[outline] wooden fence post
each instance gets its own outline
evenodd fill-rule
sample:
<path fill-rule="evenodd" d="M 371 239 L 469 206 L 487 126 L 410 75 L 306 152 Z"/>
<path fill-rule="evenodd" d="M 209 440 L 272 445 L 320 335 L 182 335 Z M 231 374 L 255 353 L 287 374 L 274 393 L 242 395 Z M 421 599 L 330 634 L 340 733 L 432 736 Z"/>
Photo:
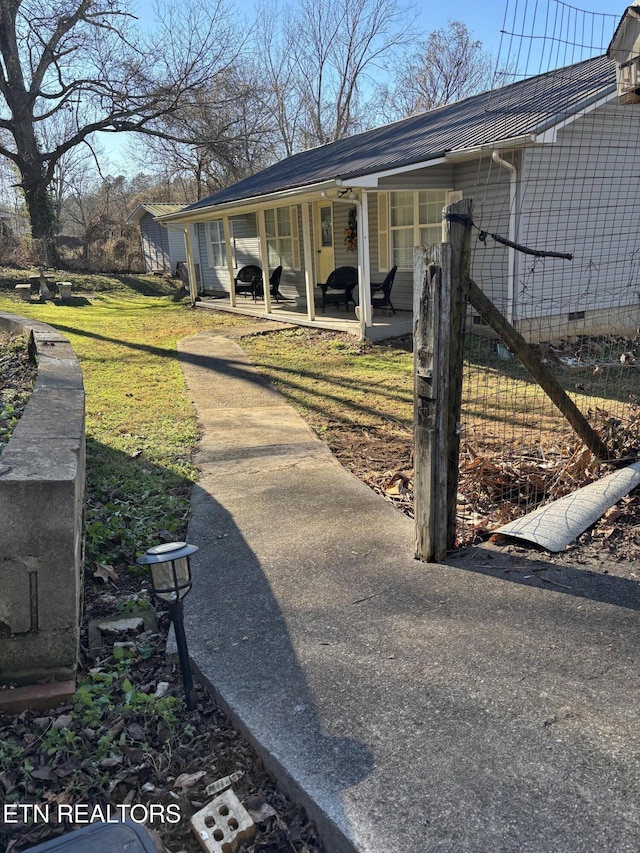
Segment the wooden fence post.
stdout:
<path fill-rule="evenodd" d="M 449 239 L 440 247 L 434 247 L 430 250 L 419 248 L 414 251 L 414 496 L 416 543 L 415 557 L 425 561 L 442 560 L 455 542 L 459 445 L 459 429 L 462 389 L 462 340 L 466 310 L 466 296 L 470 262 L 470 240 L 472 201 L 467 199 L 448 206 L 445 216 L 445 233 Z"/>
<path fill-rule="evenodd" d="M 440 356 L 443 351 L 440 339 L 440 322 L 442 283 L 442 250 L 449 247 L 435 246 L 430 249 L 420 248 L 414 249 L 414 311 L 413 315 L 414 377 L 414 501 L 415 523 L 415 557 L 424 561 L 434 560 L 441 551 L 441 546 L 436 544 L 436 531 L 441 530 L 440 518 L 442 506 L 437 497 L 442 492 L 444 471 L 441 464 L 442 454 L 439 444 L 442 436 L 438 428 L 439 396 L 441 389 L 438 379 L 440 375 Z"/>

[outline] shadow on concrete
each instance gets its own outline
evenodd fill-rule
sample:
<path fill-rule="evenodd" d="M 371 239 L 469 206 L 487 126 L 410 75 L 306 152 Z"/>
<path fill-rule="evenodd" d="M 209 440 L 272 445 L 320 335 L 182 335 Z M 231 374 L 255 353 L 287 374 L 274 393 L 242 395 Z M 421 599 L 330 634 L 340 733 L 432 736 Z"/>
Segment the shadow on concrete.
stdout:
<path fill-rule="evenodd" d="M 289 793 L 304 804 L 312 818 L 323 820 L 323 837 L 328 850 L 344 850 L 344 837 L 326 838 L 332 827 L 349 826 L 345 812 L 338 814 L 340 793 L 364 780 L 374 769 L 371 752 L 356 739 L 331 736 L 317 713 L 313 689 L 309 686 L 284 616 L 261 565 L 238 528 L 231 514 L 204 489 L 197 485 L 192 490 L 192 514 L 187 539 L 200 547 L 192 559 L 195 594 L 185 600 L 186 628 L 197 669 L 224 711 L 233 719 L 260 754 L 267 768 L 273 772 Z M 326 679 L 330 683 L 333 675 L 327 670 Z"/>
<path fill-rule="evenodd" d="M 447 565 L 530 587 L 544 588 L 550 591 L 640 611 L 640 583 L 607 572 L 599 573 L 586 569 L 552 562 L 544 559 L 546 552 L 529 551 L 526 555 L 502 553 L 498 548 L 489 550 L 481 546 L 463 550 L 448 557 L 445 561 Z"/>

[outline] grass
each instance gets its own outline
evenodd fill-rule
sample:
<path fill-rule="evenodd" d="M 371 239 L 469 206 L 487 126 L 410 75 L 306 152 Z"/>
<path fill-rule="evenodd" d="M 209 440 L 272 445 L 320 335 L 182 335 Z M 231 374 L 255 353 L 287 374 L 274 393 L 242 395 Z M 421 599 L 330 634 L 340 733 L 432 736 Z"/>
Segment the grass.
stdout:
<path fill-rule="evenodd" d="M 68 336 L 82 365 L 87 397 L 88 475 L 87 554 L 89 561 L 131 565 L 137 553 L 162 538 L 183 535 L 188 512 L 188 489 L 197 476 L 191 456 L 197 439 L 196 421 L 176 355 L 177 339 L 203 330 L 261 323 L 229 313 L 192 310 L 175 283 L 151 276 L 69 276 L 77 295 L 68 304 L 19 302 L 12 288 L 27 275 L 16 270 L 0 270 L 0 309 L 50 322 Z M 413 359 L 410 339 L 372 344 L 345 335 L 300 327 L 243 339 L 243 347 L 255 364 L 298 409 L 320 436 L 335 447 L 337 434 L 350 430 L 369 431 L 379 440 L 392 433 L 410 444 L 413 415 Z M 481 451 L 524 442 L 551 444 L 571 440 L 571 433 L 541 390 L 515 361 L 500 360 L 484 339 L 476 339 L 468 351 L 463 407 L 463 438 Z M 590 367 L 581 372 L 560 370 L 557 375 L 584 412 L 628 413 L 640 392 L 639 372 L 615 364 L 616 350 L 609 366 L 596 375 Z"/>
<path fill-rule="evenodd" d="M 100 562 L 118 565 L 134 564 L 136 554 L 168 535 L 178 537 L 184 534 L 188 511 L 188 489 L 197 475 L 190 459 L 197 436 L 195 417 L 176 356 L 177 339 L 207 329 L 235 325 L 243 320 L 232 315 L 214 316 L 191 309 L 173 283 L 150 276 L 111 278 L 107 276 L 78 277 L 78 287 L 92 298 L 78 296 L 67 303 L 28 303 L 17 301 L 12 289 L 17 281 L 24 280 L 24 273 L 3 270 L 0 279 L 0 310 L 44 321 L 67 335 L 81 364 L 86 393 L 87 441 L 87 558 L 90 564 Z"/>

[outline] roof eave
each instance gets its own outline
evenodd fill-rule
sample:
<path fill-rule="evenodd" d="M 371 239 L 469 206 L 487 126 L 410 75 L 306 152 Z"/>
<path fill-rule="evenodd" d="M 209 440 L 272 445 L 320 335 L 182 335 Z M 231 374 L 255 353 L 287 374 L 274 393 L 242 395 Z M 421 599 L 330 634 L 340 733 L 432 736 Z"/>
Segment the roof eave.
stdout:
<path fill-rule="evenodd" d="M 238 213 L 265 206 L 274 202 L 290 199 L 295 196 L 306 195 L 319 195 L 325 190 L 344 185 L 340 177 L 311 184 L 297 186 L 278 191 L 227 201 L 205 206 L 189 211 L 183 211 L 158 217 L 158 221 L 167 224 L 171 222 L 197 222 L 203 219 L 209 219 L 212 213 L 220 214 L 233 212 Z"/>

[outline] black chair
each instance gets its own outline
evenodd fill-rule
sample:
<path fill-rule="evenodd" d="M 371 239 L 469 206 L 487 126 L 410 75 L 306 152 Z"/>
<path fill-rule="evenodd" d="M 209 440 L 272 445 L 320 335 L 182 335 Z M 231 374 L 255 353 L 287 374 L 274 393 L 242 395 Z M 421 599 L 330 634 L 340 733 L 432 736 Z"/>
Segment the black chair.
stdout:
<path fill-rule="evenodd" d="M 345 310 L 348 310 L 348 306 L 350 301 L 356 304 L 353 296 L 353 292 L 358 283 L 358 276 L 357 269 L 353 267 L 345 266 L 336 269 L 332 271 L 324 284 L 318 284 L 322 292 L 322 311 L 325 312 L 326 304 L 332 302 L 339 306 L 343 300 L 345 303 Z"/>
<path fill-rule="evenodd" d="M 397 266 L 393 266 L 381 284 L 377 284 L 371 283 L 372 305 L 379 308 L 390 307 L 394 315 L 396 313 L 390 298 L 390 294 L 394 281 L 395 275 L 397 270 Z M 381 293 L 381 296 L 374 296 L 374 293 Z"/>
<path fill-rule="evenodd" d="M 255 265 L 246 265 L 239 270 L 234 280 L 235 294 L 242 293 L 246 294 L 250 293 L 255 301 L 257 297 L 257 290 L 262 287 L 262 272 L 261 268 Z"/>
<path fill-rule="evenodd" d="M 278 266 L 272 273 L 269 279 L 270 285 L 270 295 L 277 301 L 284 299 L 279 290 L 279 286 L 282 273 L 282 266 Z"/>

